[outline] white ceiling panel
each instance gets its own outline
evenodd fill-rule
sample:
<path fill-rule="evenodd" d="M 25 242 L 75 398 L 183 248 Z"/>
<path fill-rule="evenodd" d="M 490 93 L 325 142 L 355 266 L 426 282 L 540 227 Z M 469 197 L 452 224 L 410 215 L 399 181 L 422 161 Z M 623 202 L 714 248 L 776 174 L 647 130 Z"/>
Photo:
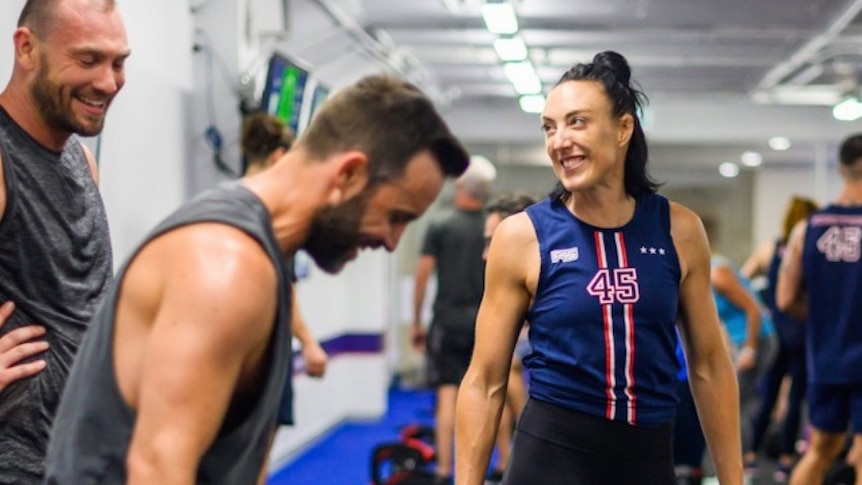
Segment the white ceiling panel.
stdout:
<path fill-rule="evenodd" d="M 862 0 L 510 0 L 516 11 L 523 40 L 546 92 L 573 63 L 590 61 L 598 51 L 615 50 L 629 58 L 634 78 L 651 98 L 655 125 L 652 135 L 656 143 L 674 145 L 685 151 L 700 142 L 733 153 L 741 147 L 764 142 L 769 133 L 795 133 L 809 144 L 859 127 L 833 120 L 828 104 L 858 89 L 862 72 Z M 500 137 L 499 144 L 521 139 L 539 141 L 534 130 L 535 115 L 520 113 L 515 91 L 503 74 L 502 65 L 492 47 L 495 36 L 485 29 L 479 11 L 483 0 L 292 0 L 309 20 L 294 30 L 289 42 L 309 64 L 321 67 L 320 76 L 336 89 L 364 73 L 386 70 L 405 75 L 436 98 L 466 137 L 486 142 L 489 137 Z M 658 152 L 673 158 L 676 151 Z M 697 164 L 699 157 L 690 157 L 690 163 Z"/>

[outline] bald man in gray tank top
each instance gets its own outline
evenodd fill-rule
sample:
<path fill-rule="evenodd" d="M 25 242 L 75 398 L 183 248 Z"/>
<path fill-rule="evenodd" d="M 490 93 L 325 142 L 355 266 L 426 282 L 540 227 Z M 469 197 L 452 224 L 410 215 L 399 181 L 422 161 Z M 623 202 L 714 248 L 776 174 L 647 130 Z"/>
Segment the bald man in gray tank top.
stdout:
<path fill-rule="evenodd" d="M 0 304 L 0 484 L 26 484 L 42 482 L 44 459 L 53 418 L 69 370 L 84 333 L 112 275 L 112 257 L 106 216 L 97 185 L 98 177 L 94 157 L 74 135 L 95 136 L 101 132 L 108 106 L 124 84 L 123 64 L 129 53 L 124 25 L 112 0 L 27 0 L 14 33 L 14 65 L 11 80 L 0 96 Z"/>

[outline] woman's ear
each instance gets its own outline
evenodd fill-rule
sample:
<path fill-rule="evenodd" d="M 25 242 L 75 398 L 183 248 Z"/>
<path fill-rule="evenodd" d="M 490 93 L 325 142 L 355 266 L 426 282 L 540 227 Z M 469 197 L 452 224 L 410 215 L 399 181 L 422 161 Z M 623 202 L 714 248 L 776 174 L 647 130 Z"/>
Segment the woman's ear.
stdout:
<path fill-rule="evenodd" d="M 632 136 L 634 128 L 635 120 L 633 115 L 626 113 L 620 117 L 620 129 L 618 137 L 618 141 L 621 146 L 628 144 Z"/>

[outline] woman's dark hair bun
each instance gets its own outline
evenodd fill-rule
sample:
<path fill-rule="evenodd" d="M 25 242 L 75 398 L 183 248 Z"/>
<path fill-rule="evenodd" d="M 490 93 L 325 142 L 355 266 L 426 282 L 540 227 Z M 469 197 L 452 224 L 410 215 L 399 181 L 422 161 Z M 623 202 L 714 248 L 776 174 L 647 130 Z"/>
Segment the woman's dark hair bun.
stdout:
<path fill-rule="evenodd" d="M 593 59 L 593 63 L 598 66 L 604 66 L 611 70 L 622 84 L 627 85 L 630 83 L 631 75 L 631 69 L 625 57 L 614 51 L 604 51 L 596 54 Z"/>

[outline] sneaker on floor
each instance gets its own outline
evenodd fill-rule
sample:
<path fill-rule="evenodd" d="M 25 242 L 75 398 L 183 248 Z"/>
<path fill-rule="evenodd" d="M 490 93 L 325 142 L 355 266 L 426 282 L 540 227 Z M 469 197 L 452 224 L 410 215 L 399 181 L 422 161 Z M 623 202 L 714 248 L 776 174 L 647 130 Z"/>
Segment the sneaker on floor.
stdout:
<path fill-rule="evenodd" d="M 744 462 L 744 475 L 747 477 L 752 477 L 756 476 L 758 468 L 757 460 L 748 460 Z"/>
<path fill-rule="evenodd" d="M 780 462 L 776 464 L 776 467 L 773 473 L 773 481 L 777 483 L 786 483 L 788 479 L 790 474 L 791 466 Z"/>

